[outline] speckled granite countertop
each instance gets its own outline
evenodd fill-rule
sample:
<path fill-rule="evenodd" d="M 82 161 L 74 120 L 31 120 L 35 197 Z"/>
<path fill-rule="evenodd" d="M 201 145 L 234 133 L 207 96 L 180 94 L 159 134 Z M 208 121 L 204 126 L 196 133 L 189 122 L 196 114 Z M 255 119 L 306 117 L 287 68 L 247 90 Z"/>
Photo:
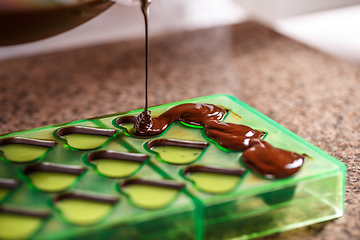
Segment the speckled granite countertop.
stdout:
<path fill-rule="evenodd" d="M 150 39 L 150 105 L 155 105 L 218 93 L 227 93 L 235 96 L 348 165 L 346 194 L 345 215 L 339 219 L 269 236 L 262 239 L 327 239 L 360 239 L 360 67 L 325 55 L 278 34 L 256 23 L 250 22 L 237 25 L 193 32 L 186 32 Z M 0 134 L 117 112 L 143 107 L 144 52 L 142 39 L 136 40 L 28 58 L 0 62 Z"/>

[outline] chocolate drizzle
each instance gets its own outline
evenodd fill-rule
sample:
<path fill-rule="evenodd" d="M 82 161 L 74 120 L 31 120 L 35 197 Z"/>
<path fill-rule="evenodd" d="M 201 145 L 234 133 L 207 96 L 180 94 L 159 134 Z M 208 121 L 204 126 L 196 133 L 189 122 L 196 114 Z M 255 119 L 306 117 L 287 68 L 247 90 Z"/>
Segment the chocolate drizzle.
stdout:
<path fill-rule="evenodd" d="M 181 121 L 187 124 L 204 127 L 205 131 L 205 135 L 216 142 L 219 146 L 232 151 L 244 151 L 242 161 L 247 167 L 269 179 L 277 179 L 289 177 L 294 174 L 300 169 L 304 162 L 304 156 L 291 152 L 275 148 L 261 139 L 266 133 L 255 130 L 250 127 L 243 125 L 231 123 L 221 122 L 227 111 L 213 104 L 197 103 L 189 103 L 176 106 L 170 109 L 159 116 L 153 118 L 148 114 L 142 113 L 136 118 L 134 126 L 134 134 L 140 136 L 154 136 L 160 134 L 165 131 L 170 124 L 177 121 Z M 128 116 L 127 121 L 131 120 Z"/>

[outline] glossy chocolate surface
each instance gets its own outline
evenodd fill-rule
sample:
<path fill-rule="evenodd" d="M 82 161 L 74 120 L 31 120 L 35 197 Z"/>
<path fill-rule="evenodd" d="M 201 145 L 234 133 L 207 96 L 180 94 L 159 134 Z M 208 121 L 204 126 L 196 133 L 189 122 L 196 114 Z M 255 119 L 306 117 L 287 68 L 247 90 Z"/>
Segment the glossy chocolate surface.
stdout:
<path fill-rule="evenodd" d="M 251 147 L 245 150 L 241 158 L 242 163 L 255 172 L 267 178 L 272 179 L 277 179 L 286 178 L 296 173 L 304 163 L 304 156 L 298 154 L 293 152 L 287 151 L 273 147 L 268 143 L 264 141 L 260 141 Z"/>

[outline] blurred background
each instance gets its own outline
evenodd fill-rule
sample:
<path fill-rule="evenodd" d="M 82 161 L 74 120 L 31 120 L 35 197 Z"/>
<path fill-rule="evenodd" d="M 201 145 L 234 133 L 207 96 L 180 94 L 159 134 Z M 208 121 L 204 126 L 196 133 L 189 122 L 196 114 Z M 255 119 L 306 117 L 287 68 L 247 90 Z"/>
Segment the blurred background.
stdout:
<path fill-rule="evenodd" d="M 283 34 L 331 55 L 354 62 L 360 63 L 360 31 L 356 30 L 360 28 L 360 0 L 195 0 L 153 0 L 150 15 L 150 36 L 161 35 L 175 32 L 200 29 L 237 23 L 252 19 L 259 21 Z M 0 47 L 0 60 L 10 59 L 83 47 L 115 42 L 137 38 L 142 38 L 144 34 L 143 18 L 138 7 L 115 4 L 97 17 L 74 29 L 54 37 L 32 43 L 4 47 Z"/>

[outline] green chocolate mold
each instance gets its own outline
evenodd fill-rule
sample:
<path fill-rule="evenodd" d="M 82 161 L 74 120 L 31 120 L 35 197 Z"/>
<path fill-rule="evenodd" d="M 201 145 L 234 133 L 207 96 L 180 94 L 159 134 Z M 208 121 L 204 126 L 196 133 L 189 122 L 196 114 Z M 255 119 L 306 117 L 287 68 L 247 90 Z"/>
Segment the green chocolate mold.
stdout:
<path fill-rule="evenodd" d="M 3 153 L 4 158 L 12 162 L 23 163 L 34 161 L 46 154 L 46 152 L 56 145 L 56 142 L 52 141 L 32 139 L 21 138 L 15 137 L 17 138 L 6 138 L 0 140 L 0 149 Z"/>
<path fill-rule="evenodd" d="M 48 192 L 58 192 L 63 191 L 69 188 L 74 185 L 79 176 L 87 169 L 79 166 L 59 164 L 55 164 L 46 162 L 28 166 L 23 169 L 23 174 L 27 176 L 31 185 L 37 189 L 41 191 Z"/>
<path fill-rule="evenodd" d="M 105 218 L 111 211 L 112 207 L 118 200 L 118 198 L 112 197 L 95 196 L 75 193 L 66 194 L 60 195 L 54 198 L 53 202 L 56 207 L 61 213 L 64 219 L 68 222 L 75 225 L 91 225 L 99 222 Z"/>
<path fill-rule="evenodd" d="M 180 140 L 170 139 L 156 139 L 158 140 L 148 141 L 147 148 L 151 151 L 157 153 L 158 157 L 162 161 L 173 164 L 188 164 L 195 161 L 200 158 L 204 151 L 209 145 L 209 143 L 203 142 L 197 142 Z"/>
<path fill-rule="evenodd" d="M 68 127 L 62 128 L 56 131 L 56 135 L 60 138 L 66 140 L 66 144 L 72 148 L 80 150 L 86 150 L 95 149 L 100 147 L 105 144 L 108 140 L 114 136 L 117 132 L 116 130 L 85 127 L 77 126 Z"/>
<path fill-rule="evenodd" d="M 245 174 L 245 169 L 230 169 L 216 168 L 201 166 L 192 166 L 182 170 L 185 177 L 193 182 L 198 189 L 204 192 L 215 194 L 220 194 L 229 192 L 233 190 L 238 184 L 241 178 Z"/>
<path fill-rule="evenodd" d="M 131 200 L 133 204 L 141 208 L 148 209 L 157 209 L 162 208 L 168 205 L 175 199 L 179 192 L 184 186 L 184 184 L 182 184 L 170 181 L 157 181 L 138 179 L 131 179 L 125 181 L 121 184 L 120 189 L 128 195 Z"/>
<path fill-rule="evenodd" d="M 99 151 L 91 153 L 87 157 L 87 161 L 91 163 L 97 170 L 100 174 L 109 177 L 116 178 L 120 178 L 129 176 L 135 173 L 141 166 L 149 157 L 143 154 L 132 153 L 118 152 L 109 150 L 107 151 Z"/>

